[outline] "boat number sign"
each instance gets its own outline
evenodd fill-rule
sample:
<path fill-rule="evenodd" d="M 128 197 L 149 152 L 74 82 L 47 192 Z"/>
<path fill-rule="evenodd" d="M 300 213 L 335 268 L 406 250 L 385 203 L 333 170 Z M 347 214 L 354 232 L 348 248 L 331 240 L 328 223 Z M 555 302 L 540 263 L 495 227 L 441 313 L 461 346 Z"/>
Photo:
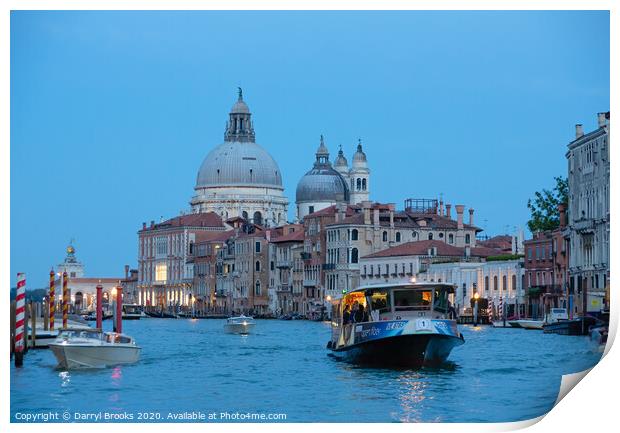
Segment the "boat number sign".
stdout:
<path fill-rule="evenodd" d="M 417 319 L 415 323 L 415 327 L 416 331 L 428 331 L 432 330 L 431 327 L 431 321 L 427 319 Z"/>

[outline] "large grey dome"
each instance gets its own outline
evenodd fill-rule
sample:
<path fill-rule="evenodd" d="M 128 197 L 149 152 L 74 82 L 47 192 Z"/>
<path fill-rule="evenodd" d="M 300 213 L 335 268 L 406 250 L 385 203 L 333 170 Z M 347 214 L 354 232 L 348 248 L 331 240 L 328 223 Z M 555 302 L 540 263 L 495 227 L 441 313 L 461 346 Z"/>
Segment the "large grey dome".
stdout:
<path fill-rule="evenodd" d="M 238 186 L 268 187 L 282 189 L 281 173 L 276 162 L 266 150 L 254 142 L 238 142 L 225 142 L 212 150 L 205 158 L 198 172 L 196 188 L 207 187 Z"/>
<path fill-rule="evenodd" d="M 335 170 L 329 166 L 317 167 L 315 167 L 306 173 L 300 180 L 297 186 L 296 193 L 296 203 L 307 202 L 349 202 L 349 191 L 345 179 Z"/>

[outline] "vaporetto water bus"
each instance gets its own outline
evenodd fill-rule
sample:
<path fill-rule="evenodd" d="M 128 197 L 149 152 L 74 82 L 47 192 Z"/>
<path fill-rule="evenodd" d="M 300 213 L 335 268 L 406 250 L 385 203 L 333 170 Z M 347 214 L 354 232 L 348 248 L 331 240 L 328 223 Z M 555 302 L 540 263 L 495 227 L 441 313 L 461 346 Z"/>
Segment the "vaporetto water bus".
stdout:
<path fill-rule="evenodd" d="M 333 355 L 347 361 L 356 363 L 415 367 L 439 365 L 445 361 L 454 347 L 464 344 L 464 339 L 458 329 L 454 311 L 450 303 L 450 298 L 454 296 L 455 286 L 450 283 L 418 283 L 389 284 L 362 286 L 343 295 L 342 299 L 332 307 L 332 337 L 327 346 Z"/>

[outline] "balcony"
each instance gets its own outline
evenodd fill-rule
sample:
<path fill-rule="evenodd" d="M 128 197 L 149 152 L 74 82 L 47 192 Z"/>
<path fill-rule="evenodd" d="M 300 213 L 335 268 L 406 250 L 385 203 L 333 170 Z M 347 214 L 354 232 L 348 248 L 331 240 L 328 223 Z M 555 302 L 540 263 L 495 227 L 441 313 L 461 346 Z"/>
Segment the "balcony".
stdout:
<path fill-rule="evenodd" d="M 594 223 L 592 219 L 581 219 L 583 220 L 576 221 L 573 225 L 573 229 L 579 233 L 582 234 L 590 233 L 594 233 Z"/>
<path fill-rule="evenodd" d="M 292 291 L 292 285 L 287 284 L 277 285 L 277 292 L 284 293 L 291 293 Z"/>
<path fill-rule="evenodd" d="M 336 269 L 336 264 L 332 263 L 327 263 L 329 264 L 323 264 L 322 267 L 323 270 L 332 270 Z"/>
<path fill-rule="evenodd" d="M 310 260 L 311 258 L 311 253 L 306 252 L 302 252 L 301 254 L 300 252 L 301 259 L 306 260 Z"/>
<path fill-rule="evenodd" d="M 291 268 L 293 264 L 293 262 L 289 260 L 281 260 L 276 262 L 276 267 L 279 268 Z"/>
<path fill-rule="evenodd" d="M 303 282 L 303 286 L 306 287 L 316 287 L 317 285 L 317 280 L 315 279 L 304 279 Z"/>

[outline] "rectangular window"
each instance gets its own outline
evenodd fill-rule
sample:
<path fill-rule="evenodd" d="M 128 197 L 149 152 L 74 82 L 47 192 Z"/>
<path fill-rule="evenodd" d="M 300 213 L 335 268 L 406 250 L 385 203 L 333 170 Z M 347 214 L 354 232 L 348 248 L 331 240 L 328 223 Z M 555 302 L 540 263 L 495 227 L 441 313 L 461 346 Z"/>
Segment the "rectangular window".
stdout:
<path fill-rule="evenodd" d="M 258 241 L 256 241 L 255 244 L 255 251 L 256 253 L 260 253 L 261 251 L 261 243 Z"/>
<path fill-rule="evenodd" d="M 157 264 L 156 265 L 156 281 L 163 282 L 167 281 L 167 265 L 164 263 L 159 263 Z"/>

